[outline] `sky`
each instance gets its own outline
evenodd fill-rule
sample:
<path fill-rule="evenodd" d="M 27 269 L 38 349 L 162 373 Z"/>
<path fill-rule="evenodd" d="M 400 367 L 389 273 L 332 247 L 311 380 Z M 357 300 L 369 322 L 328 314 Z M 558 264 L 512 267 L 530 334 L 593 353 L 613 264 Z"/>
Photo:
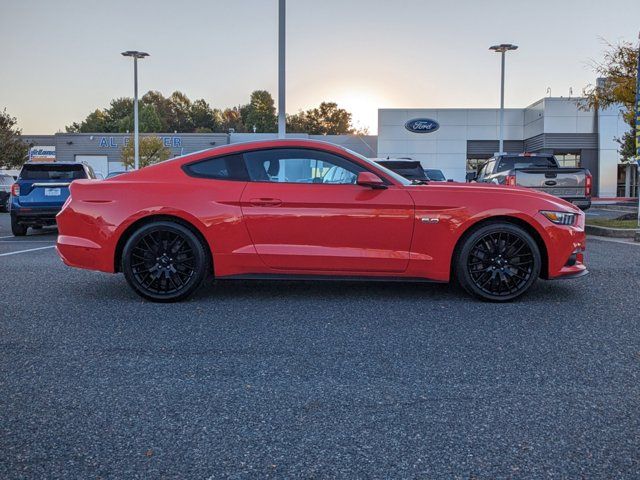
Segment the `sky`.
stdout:
<path fill-rule="evenodd" d="M 507 55 L 506 107 L 524 107 L 545 96 L 549 87 L 553 96 L 578 95 L 584 87 L 596 80 L 590 63 L 601 58 L 607 42 L 636 41 L 640 27 L 640 0 L 610 0 L 604 3 L 588 0 L 287 0 L 287 113 L 316 106 L 322 101 L 334 101 L 353 113 L 355 125 L 377 132 L 377 108 L 493 108 L 499 104 L 500 57 L 487 48 L 496 43 L 515 43 L 520 49 Z M 251 90 L 267 89 L 277 98 L 277 0 L 107 0 L 0 0 L 0 107 L 17 118 L 24 134 L 53 134 L 98 108 L 107 107 L 112 98 L 133 95 L 132 61 L 119 55 L 124 50 L 143 50 L 151 54 L 139 66 L 139 91 L 158 90 L 167 95 L 178 89 L 193 99 L 202 98 L 219 108 L 247 103 Z"/>

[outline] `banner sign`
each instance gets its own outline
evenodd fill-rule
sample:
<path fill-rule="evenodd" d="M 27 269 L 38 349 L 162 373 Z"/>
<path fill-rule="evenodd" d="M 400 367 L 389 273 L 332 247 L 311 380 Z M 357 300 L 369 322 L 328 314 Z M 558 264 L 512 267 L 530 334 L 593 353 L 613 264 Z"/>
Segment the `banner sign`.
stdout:
<path fill-rule="evenodd" d="M 35 146 L 30 148 L 29 153 L 29 162 L 56 162 L 56 150 L 55 146 Z"/>

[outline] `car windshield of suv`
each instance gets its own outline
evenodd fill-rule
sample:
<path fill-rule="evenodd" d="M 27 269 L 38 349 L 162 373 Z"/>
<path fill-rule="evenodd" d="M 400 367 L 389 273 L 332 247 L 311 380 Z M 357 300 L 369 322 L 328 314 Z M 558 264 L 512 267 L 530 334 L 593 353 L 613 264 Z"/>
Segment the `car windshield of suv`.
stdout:
<path fill-rule="evenodd" d="M 503 172 L 515 169 L 530 168 L 554 168 L 557 166 L 553 157 L 541 157 L 531 156 L 527 157 L 517 156 L 512 157 L 505 157 L 501 158 L 498 165 L 497 172 Z"/>
<path fill-rule="evenodd" d="M 375 169 L 379 169 L 383 171 L 387 175 L 395 180 L 402 185 L 408 186 L 414 184 L 409 180 L 393 171 L 358 153 L 347 148 L 343 147 L 345 151 L 365 162 L 369 165 L 373 166 L 375 172 Z"/>
<path fill-rule="evenodd" d="M 390 160 L 388 161 L 378 161 L 379 164 L 397 173 L 410 180 L 427 180 L 427 177 L 418 161 L 406 161 Z"/>
<path fill-rule="evenodd" d="M 86 179 L 86 174 L 82 165 L 75 164 L 63 165 L 64 164 L 55 165 L 25 164 L 20 175 L 20 179 L 25 180 L 67 180 Z"/>
<path fill-rule="evenodd" d="M 429 180 L 436 181 L 446 181 L 446 179 L 442 171 L 435 169 L 425 169 L 424 171 Z"/>

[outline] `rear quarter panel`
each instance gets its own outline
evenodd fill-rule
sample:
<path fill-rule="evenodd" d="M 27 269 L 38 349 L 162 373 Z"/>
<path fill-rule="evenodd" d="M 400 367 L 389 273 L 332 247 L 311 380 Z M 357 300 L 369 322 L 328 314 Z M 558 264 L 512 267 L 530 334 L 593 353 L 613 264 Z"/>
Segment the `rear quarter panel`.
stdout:
<path fill-rule="evenodd" d="M 100 253 L 91 255 L 97 258 L 96 264 L 84 267 L 110 272 L 117 270 L 115 263 L 116 248 L 120 239 L 137 222 L 157 216 L 167 216 L 176 217 L 194 226 L 203 236 L 216 260 L 216 272 L 230 267 L 229 255 L 237 253 L 236 262 L 242 264 L 244 253 L 255 259 L 254 249 L 242 220 L 239 201 L 245 182 L 211 180 L 188 177 L 180 169 L 167 169 L 160 178 L 140 178 L 133 174 L 99 182 L 76 181 L 71 186 L 72 200 L 57 217 L 60 233 L 64 241 L 75 242 L 80 238 L 99 246 Z"/>

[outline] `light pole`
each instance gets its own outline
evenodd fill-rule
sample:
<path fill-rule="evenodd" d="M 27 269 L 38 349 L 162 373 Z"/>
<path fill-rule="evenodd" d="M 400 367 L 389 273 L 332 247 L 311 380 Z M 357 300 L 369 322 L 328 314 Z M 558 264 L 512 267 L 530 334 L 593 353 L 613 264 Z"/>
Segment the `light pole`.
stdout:
<path fill-rule="evenodd" d="M 511 50 L 515 50 L 518 48 L 516 45 L 508 44 L 502 44 L 498 45 L 490 46 L 490 50 L 501 53 L 501 92 L 500 115 L 500 128 L 499 149 L 499 153 L 502 154 L 504 153 L 504 95 L 505 73 L 505 53 Z"/>
<path fill-rule="evenodd" d="M 122 53 L 122 56 L 133 57 L 134 61 L 134 168 L 136 171 L 139 167 L 139 131 L 138 108 L 138 91 L 137 68 L 137 60 L 149 56 L 148 53 L 136 51 L 127 51 Z"/>
<path fill-rule="evenodd" d="M 286 0 L 279 0 L 279 18 L 278 25 L 279 29 L 278 42 L 278 138 L 285 138 L 286 132 L 286 116 L 285 87 L 285 57 L 286 35 Z"/>

